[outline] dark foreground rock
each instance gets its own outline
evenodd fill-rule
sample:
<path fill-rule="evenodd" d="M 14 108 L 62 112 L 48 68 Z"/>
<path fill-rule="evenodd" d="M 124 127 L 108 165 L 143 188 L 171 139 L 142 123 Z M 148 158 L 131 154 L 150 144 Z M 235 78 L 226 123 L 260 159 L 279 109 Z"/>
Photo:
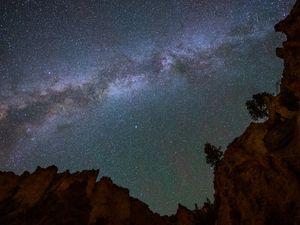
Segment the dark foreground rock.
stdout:
<path fill-rule="evenodd" d="M 0 225 L 7 225 L 83 225 L 87 224 L 94 225 L 107 225 L 111 224 L 122 225 L 182 225 L 207 224 L 210 218 L 206 216 L 209 212 L 210 206 L 204 207 L 203 209 L 191 211 L 180 205 L 175 216 L 161 216 L 151 211 L 145 203 L 131 197 L 128 190 L 113 184 L 110 178 L 104 177 L 97 181 L 98 171 L 94 170 L 78 172 L 71 174 L 68 171 L 63 173 L 57 173 L 57 169 L 54 165 L 45 169 L 39 168 L 31 174 L 27 172 L 19 176 L 11 172 L 0 172 Z"/>
<path fill-rule="evenodd" d="M 300 1 L 297 1 L 289 16 L 275 26 L 276 31 L 285 33 L 288 39 L 283 43 L 283 47 L 277 49 L 277 55 L 284 60 L 284 67 L 283 76 L 281 82 L 280 93 L 276 96 L 266 99 L 269 115 L 269 119 L 263 123 L 251 123 L 243 135 L 238 138 L 230 145 L 215 172 L 215 191 L 216 203 L 218 207 L 218 225 L 293 225 L 300 224 L 300 113 L 299 109 L 300 89 Z"/>

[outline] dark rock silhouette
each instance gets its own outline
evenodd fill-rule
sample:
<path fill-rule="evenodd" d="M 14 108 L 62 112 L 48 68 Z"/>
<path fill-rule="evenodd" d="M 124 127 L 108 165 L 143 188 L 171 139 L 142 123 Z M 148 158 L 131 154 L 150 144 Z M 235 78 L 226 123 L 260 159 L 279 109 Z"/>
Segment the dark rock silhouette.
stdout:
<path fill-rule="evenodd" d="M 229 145 L 224 157 L 220 162 L 215 173 L 215 198 L 218 209 L 218 214 L 217 225 L 223 225 L 227 224 L 236 225 L 240 224 L 249 225 L 273 225 L 277 224 L 288 225 L 293 225 L 300 224 L 300 114 L 299 110 L 300 88 L 300 1 L 297 1 L 289 16 L 275 26 L 276 31 L 285 33 L 288 39 L 283 43 L 283 47 L 277 49 L 277 55 L 284 59 L 284 67 L 283 76 L 281 81 L 280 92 L 277 96 L 268 96 L 266 103 L 269 119 L 263 123 L 251 123 L 243 135 L 236 139 L 233 143 Z"/>
<path fill-rule="evenodd" d="M 41 224 L 46 225 L 50 224 L 81 225 L 89 224 L 94 225 L 114 224 L 147 225 L 188 225 L 192 225 L 201 220 L 205 221 L 206 217 L 207 205 L 205 208 L 192 211 L 180 205 L 176 214 L 172 216 L 162 216 L 152 212 L 146 204 L 129 196 L 129 190 L 118 186 L 113 183 L 110 178 L 103 177 L 97 182 L 98 171 L 94 170 L 78 172 L 71 174 L 69 172 L 57 173 L 57 169 L 54 165 L 45 169 L 38 167 L 36 171 L 31 174 L 25 172 L 19 176 L 11 172 L 0 172 L 0 225 L 22 225 Z"/>

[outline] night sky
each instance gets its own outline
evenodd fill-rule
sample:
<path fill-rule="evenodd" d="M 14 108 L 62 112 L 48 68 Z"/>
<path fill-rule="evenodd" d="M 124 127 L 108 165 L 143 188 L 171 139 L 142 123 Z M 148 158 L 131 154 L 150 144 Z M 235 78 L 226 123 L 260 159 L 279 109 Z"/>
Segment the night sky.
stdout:
<path fill-rule="evenodd" d="M 286 16 L 295 0 L 115 0 L 0 0 L 0 170 L 11 170 L 19 174 L 26 170 L 32 171 L 38 166 L 57 165 L 61 171 L 68 169 L 72 171 L 95 168 L 99 168 L 101 175 L 110 176 L 116 184 L 129 188 L 131 195 L 145 201 L 153 211 L 165 214 L 175 213 L 178 202 L 192 209 L 195 203 L 202 204 L 206 197 L 213 199 L 212 170 L 206 163 L 203 148 L 204 143 L 209 142 L 215 145 L 226 147 L 234 138 L 242 133 L 250 122 L 250 118 L 245 108 L 245 102 L 253 94 L 264 91 L 276 93 L 276 82 L 280 79 L 283 63 L 275 55 L 275 49 L 285 37 L 274 32 L 273 26 Z"/>

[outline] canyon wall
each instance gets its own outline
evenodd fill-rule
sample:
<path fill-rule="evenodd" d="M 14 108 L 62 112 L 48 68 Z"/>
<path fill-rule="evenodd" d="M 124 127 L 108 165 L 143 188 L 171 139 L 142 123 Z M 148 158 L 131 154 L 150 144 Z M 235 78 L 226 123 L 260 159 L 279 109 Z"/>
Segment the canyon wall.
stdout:
<path fill-rule="evenodd" d="M 275 26 L 275 31 L 285 33 L 287 38 L 282 47 L 276 50 L 277 56 L 284 60 L 284 69 L 281 81 L 280 92 L 277 96 L 266 97 L 266 101 L 269 117 L 265 122 L 257 123 L 251 123 L 244 134 L 234 140 L 228 147 L 222 160 L 216 169 L 215 176 L 215 193 L 216 203 L 219 210 L 217 224 L 220 225 L 235 225 L 239 224 L 248 225 L 261 225 L 265 224 L 270 225 L 292 225 L 300 224 L 300 114 L 299 110 L 300 88 L 300 2 L 297 1 L 289 16 Z"/>
<path fill-rule="evenodd" d="M 93 170 L 78 172 L 72 174 L 67 171 L 59 174 L 55 165 L 47 168 L 39 168 L 31 174 L 25 172 L 19 176 L 11 172 L 0 172 L 0 225 L 36 225 L 40 224 L 47 225 L 59 224 L 64 225 L 108 225 L 110 224 L 129 225 L 193 225 L 201 221 L 205 222 L 207 211 L 209 207 L 192 211 L 180 205 L 175 216 L 162 216 L 152 212 L 146 204 L 137 199 L 130 197 L 129 190 L 118 186 L 113 183 L 110 178 L 104 177 L 97 181 L 99 171 Z"/>

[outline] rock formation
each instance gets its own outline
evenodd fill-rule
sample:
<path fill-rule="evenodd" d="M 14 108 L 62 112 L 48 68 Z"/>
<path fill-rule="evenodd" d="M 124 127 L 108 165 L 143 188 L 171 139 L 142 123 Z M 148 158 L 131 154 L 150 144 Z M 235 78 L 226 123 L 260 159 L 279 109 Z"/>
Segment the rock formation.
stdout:
<path fill-rule="evenodd" d="M 286 34 L 287 38 L 282 47 L 277 49 L 277 56 L 284 60 L 284 69 L 281 82 L 280 93 L 276 96 L 266 99 L 267 108 L 268 108 L 269 119 L 262 123 L 251 123 L 243 135 L 233 141 L 228 147 L 223 158 L 216 169 L 215 174 L 215 198 L 218 209 L 218 214 L 217 225 L 236 225 L 240 224 L 247 225 L 293 225 L 300 224 L 300 113 L 299 109 L 300 89 L 300 1 L 297 1 L 289 16 L 275 26 L 275 30 Z"/>
<path fill-rule="evenodd" d="M 209 205 L 200 210 L 191 211 L 184 207 L 179 205 L 177 214 L 173 216 L 161 216 L 151 211 L 146 204 L 129 196 L 129 191 L 114 184 L 110 178 L 104 177 L 97 181 L 98 171 L 94 170 L 78 172 L 71 174 L 67 171 L 62 173 L 57 173 L 57 169 L 54 165 L 45 169 L 38 167 L 36 171 L 31 174 L 26 172 L 19 176 L 11 172 L 0 172 L 0 224 L 3 225 L 54 225 L 83 225 L 87 224 L 92 225 L 107 225 L 111 224 L 122 225 L 193 225 L 198 221 L 206 221 L 208 219 L 206 216 L 210 206 Z"/>

